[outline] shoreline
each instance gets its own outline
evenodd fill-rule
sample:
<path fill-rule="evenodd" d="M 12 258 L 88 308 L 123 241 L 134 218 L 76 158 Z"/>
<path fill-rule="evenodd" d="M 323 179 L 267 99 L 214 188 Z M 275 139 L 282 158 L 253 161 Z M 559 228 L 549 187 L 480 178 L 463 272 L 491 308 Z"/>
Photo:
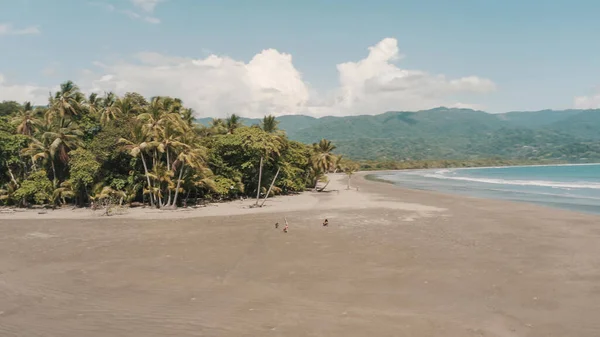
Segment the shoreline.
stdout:
<path fill-rule="evenodd" d="M 345 190 L 345 175 L 332 175 L 332 191 L 274 198 L 261 209 L 248 209 L 240 202 L 188 211 L 164 211 L 104 217 L 85 215 L 79 218 L 43 217 L 8 219 L 0 216 L 0 331 L 5 335 L 51 335 L 66 337 L 119 335 L 128 337 L 177 336 L 329 336 L 360 337 L 370 334 L 380 336 L 443 336 L 454 337 L 547 336 L 551 335 L 593 337 L 600 335 L 600 322 L 596 319 L 600 301 L 600 244 L 600 217 L 521 203 L 473 198 L 409 189 L 364 179 L 365 173 L 358 173 L 352 180 L 353 190 Z M 285 218 L 289 221 L 289 233 L 282 233 Z M 329 227 L 322 226 L 323 219 L 329 219 Z"/>
<path fill-rule="evenodd" d="M 346 175 L 341 173 L 328 175 L 331 181 L 327 189 L 323 192 L 306 191 L 298 194 L 270 197 L 262 208 L 251 208 L 256 199 L 248 199 L 208 204 L 204 206 L 181 208 L 173 210 L 140 207 L 130 208 L 126 206 L 120 208 L 118 214 L 104 215 L 104 208 L 94 211 L 90 208 L 32 209 L 9 208 L 0 213 L 0 220 L 69 219 L 85 220 L 90 219 L 129 219 L 133 220 L 168 219 L 180 219 L 261 214 L 288 213 L 301 211 L 335 209 L 336 210 L 382 208 L 424 213 L 446 211 L 447 207 L 448 201 L 454 203 L 459 200 L 470 201 L 476 200 L 478 203 L 523 209 L 530 208 L 544 210 L 548 212 L 564 212 L 600 218 L 600 214 L 549 206 L 542 204 L 530 202 L 446 193 L 442 191 L 415 189 L 395 184 L 391 181 L 372 177 L 379 173 L 401 172 L 406 170 L 389 170 L 385 171 L 358 171 L 352 177 L 352 189 L 346 190 Z M 380 189 L 390 193 L 400 193 L 413 196 L 416 200 L 408 198 L 400 202 L 390 202 L 381 197 Z M 391 187 L 397 191 L 388 190 L 384 187 Z M 428 201 L 421 201 L 422 197 Z"/>
<path fill-rule="evenodd" d="M 179 208 L 175 210 L 159 209 L 144 207 L 129 208 L 125 206 L 119 209 L 119 214 L 104 215 L 105 209 L 98 209 L 94 211 L 89 208 L 64 208 L 52 210 L 36 209 L 12 209 L 8 212 L 0 212 L 0 219 L 78 219 L 82 220 L 87 219 L 179 219 L 258 214 L 283 213 L 312 210 L 337 209 L 345 209 L 386 208 L 419 212 L 423 213 L 440 211 L 440 209 L 431 206 L 408 202 L 398 203 L 392 203 L 373 199 L 370 195 L 358 191 L 354 188 L 346 190 L 346 174 L 329 174 L 330 182 L 327 189 L 322 192 L 307 191 L 293 195 L 269 197 L 263 207 L 253 208 L 256 199 L 248 199 L 217 203 L 213 203 L 198 207 Z"/>
<path fill-rule="evenodd" d="M 484 169 L 484 167 L 474 167 L 470 168 L 439 168 L 421 169 L 399 170 L 392 170 L 380 171 L 366 174 L 364 179 L 369 181 L 385 183 L 400 188 L 412 191 L 418 191 L 436 193 L 446 196 L 462 197 L 504 202 L 518 203 L 533 206 L 541 207 L 553 210 L 557 210 L 568 211 L 583 214 L 600 216 L 600 211 L 596 210 L 588 211 L 575 208 L 554 206 L 544 202 L 539 202 L 524 200 L 504 198 L 498 198 L 476 195 L 467 193 L 461 194 L 432 189 L 420 189 L 402 185 L 386 179 L 375 177 L 379 174 L 389 174 L 400 173 L 408 171 L 442 170 L 451 169 L 463 170 Z M 577 164 L 555 165 L 532 165 L 537 167 L 554 166 L 581 166 L 600 165 L 600 163 L 596 164 Z M 502 168 L 529 167 L 527 166 L 506 166 L 502 167 L 485 167 L 488 168 Z"/>

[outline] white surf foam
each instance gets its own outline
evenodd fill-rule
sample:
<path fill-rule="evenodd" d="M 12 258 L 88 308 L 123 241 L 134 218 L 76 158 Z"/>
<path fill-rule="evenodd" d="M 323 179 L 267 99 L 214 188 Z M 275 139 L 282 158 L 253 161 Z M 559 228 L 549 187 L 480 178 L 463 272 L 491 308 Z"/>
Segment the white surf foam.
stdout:
<path fill-rule="evenodd" d="M 584 182 L 586 181 L 578 182 L 561 182 L 538 180 L 511 180 L 487 178 L 477 178 L 454 176 L 449 176 L 436 172 L 432 174 L 423 174 L 424 177 L 448 180 L 453 180 L 475 182 L 491 184 L 504 185 L 533 186 L 567 189 L 600 189 L 600 183 Z"/>

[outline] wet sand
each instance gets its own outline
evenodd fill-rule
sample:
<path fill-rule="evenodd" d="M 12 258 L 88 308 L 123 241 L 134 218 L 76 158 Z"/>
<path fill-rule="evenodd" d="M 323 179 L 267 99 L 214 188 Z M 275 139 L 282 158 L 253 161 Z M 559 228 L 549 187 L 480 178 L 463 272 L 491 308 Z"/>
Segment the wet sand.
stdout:
<path fill-rule="evenodd" d="M 161 211 L 137 209 L 118 216 L 104 217 L 90 211 L 21 212 L 0 214 L 0 336 L 325 336 L 600 336 L 600 217 L 528 205 L 407 190 L 386 184 L 365 180 L 359 175 L 352 179 L 359 190 L 346 191 L 344 178 L 339 176 L 328 186 L 337 191 L 271 199 L 262 209 L 248 209 L 250 201 L 229 203 L 187 211 Z M 274 228 L 275 221 L 282 224 L 286 215 L 291 227 L 288 234 Z M 329 218 L 329 227 L 320 226 L 324 218 Z"/>

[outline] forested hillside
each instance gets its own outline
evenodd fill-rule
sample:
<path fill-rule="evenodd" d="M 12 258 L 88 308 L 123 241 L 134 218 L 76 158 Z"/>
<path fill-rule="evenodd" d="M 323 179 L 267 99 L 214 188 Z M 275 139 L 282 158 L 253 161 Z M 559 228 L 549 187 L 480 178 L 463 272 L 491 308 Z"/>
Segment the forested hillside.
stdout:
<path fill-rule="evenodd" d="M 593 161 L 600 161 L 600 110 L 580 110 L 521 112 L 512 112 L 501 114 L 493 114 L 466 109 L 455 109 L 438 108 L 430 110 L 415 112 L 387 112 L 380 115 L 314 118 L 305 116 L 285 116 L 279 117 L 281 129 L 286 130 L 290 139 L 309 143 L 325 137 L 335 142 L 338 147 L 338 152 L 353 159 L 384 160 L 417 160 L 458 159 L 467 160 L 486 158 L 497 158 L 521 160 L 556 160 L 572 162 Z M 244 123 L 250 125 L 259 123 L 259 120 L 243 119 Z M 209 124 L 210 118 L 197 120 L 204 124 Z"/>

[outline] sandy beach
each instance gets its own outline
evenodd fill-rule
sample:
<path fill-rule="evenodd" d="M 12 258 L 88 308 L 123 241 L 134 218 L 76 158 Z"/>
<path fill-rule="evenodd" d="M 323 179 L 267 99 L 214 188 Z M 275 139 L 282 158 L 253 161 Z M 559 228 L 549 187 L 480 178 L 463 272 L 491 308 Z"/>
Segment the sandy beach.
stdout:
<path fill-rule="evenodd" d="M 449 336 L 587 336 L 600 337 L 600 216 L 551 209 L 533 205 L 407 190 L 386 183 L 366 181 L 362 172 L 353 176 L 353 190 L 347 190 L 344 175 L 333 175 L 327 193 L 306 192 L 301 195 L 269 199 L 263 208 L 249 208 L 253 200 L 237 201 L 192 209 L 165 211 L 137 208 L 110 217 L 85 209 L 7 211 L 0 212 L 0 336 L 91 336 Z M 284 222 L 286 216 L 291 226 L 287 235 L 273 225 Z M 325 217 L 329 219 L 329 227 L 320 226 Z"/>

